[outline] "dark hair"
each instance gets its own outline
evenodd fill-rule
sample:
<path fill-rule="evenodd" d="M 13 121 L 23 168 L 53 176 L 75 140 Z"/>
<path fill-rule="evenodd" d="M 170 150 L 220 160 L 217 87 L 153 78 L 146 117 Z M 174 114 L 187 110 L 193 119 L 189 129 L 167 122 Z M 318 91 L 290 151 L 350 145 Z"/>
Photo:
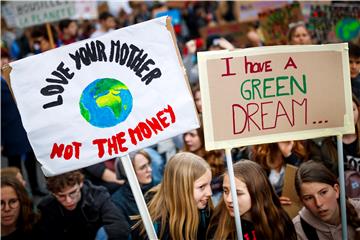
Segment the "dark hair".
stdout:
<path fill-rule="evenodd" d="M 35 26 L 31 33 L 31 37 L 33 38 L 37 38 L 42 37 L 48 41 L 49 41 L 49 36 L 45 25 Z M 58 38 L 57 37 L 57 32 L 54 26 L 50 25 L 51 30 L 54 40 L 55 44 L 56 43 Z"/>
<path fill-rule="evenodd" d="M 357 45 L 351 42 L 349 42 L 349 57 L 360 58 L 360 46 Z"/>
<path fill-rule="evenodd" d="M 291 23 L 289 24 L 289 28 L 287 36 L 288 43 L 290 43 L 295 32 L 299 27 L 304 27 L 309 34 L 310 37 L 310 34 L 304 22 L 300 21 L 301 22 Z"/>
<path fill-rule="evenodd" d="M 339 185 L 337 178 L 327 167 L 320 162 L 315 161 L 311 160 L 306 162 L 302 163 L 296 172 L 295 179 L 295 188 L 301 200 L 301 185 L 304 183 L 312 183 L 312 182 L 328 184 L 328 185 L 333 186 L 336 184 Z M 350 200 L 346 199 L 346 203 L 347 223 L 352 226 L 356 229 L 360 227 L 360 220 L 354 207 L 349 201 Z M 356 237 L 360 237 L 360 232 L 356 231 Z M 355 238 L 358 239 L 360 238 Z"/>
<path fill-rule="evenodd" d="M 63 32 L 63 30 L 69 26 L 72 22 L 75 22 L 75 20 L 68 19 L 64 19 L 60 21 L 58 26 L 60 31 Z"/>
<path fill-rule="evenodd" d="M 110 17 L 114 18 L 114 16 L 108 12 L 104 12 L 99 15 L 99 20 L 102 21 L 103 21 L 109 18 Z"/>
<path fill-rule="evenodd" d="M 55 193 L 61 192 L 64 188 L 74 186 L 74 185 L 82 183 L 84 180 L 84 175 L 78 170 L 74 170 L 76 171 L 67 172 L 63 174 L 56 176 L 51 177 L 47 177 L 46 180 L 47 187 L 50 192 Z"/>
<path fill-rule="evenodd" d="M 10 187 L 15 191 L 19 201 L 20 205 L 20 212 L 19 217 L 17 220 L 17 228 L 21 229 L 24 232 L 30 232 L 33 228 L 34 224 L 38 221 L 39 217 L 39 215 L 33 212 L 33 204 L 25 188 L 19 181 L 15 176 L 6 175 L 3 176 L 1 176 L 1 187 Z"/>

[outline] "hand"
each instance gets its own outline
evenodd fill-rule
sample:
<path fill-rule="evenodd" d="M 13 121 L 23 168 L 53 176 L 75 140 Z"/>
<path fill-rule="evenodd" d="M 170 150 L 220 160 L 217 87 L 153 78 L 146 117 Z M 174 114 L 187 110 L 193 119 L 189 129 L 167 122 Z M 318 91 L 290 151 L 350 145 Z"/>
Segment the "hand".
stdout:
<path fill-rule="evenodd" d="M 194 54 L 197 48 L 196 49 L 196 44 L 195 40 L 191 40 L 187 42 L 186 41 L 186 46 L 190 54 Z"/>
<path fill-rule="evenodd" d="M 279 148 L 281 152 L 284 157 L 289 157 L 291 155 L 293 146 L 294 146 L 294 141 L 285 141 L 283 142 L 279 142 L 277 143 Z"/>
<path fill-rule="evenodd" d="M 290 198 L 283 196 L 279 197 L 279 198 L 281 205 L 291 205 L 292 203 L 290 200 Z"/>
<path fill-rule="evenodd" d="M 219 46 L 224 49 L 228 50 L 232 50 L 236 48 L 228 41 L 224 38 L 220 38 L 219 41 Z"/>

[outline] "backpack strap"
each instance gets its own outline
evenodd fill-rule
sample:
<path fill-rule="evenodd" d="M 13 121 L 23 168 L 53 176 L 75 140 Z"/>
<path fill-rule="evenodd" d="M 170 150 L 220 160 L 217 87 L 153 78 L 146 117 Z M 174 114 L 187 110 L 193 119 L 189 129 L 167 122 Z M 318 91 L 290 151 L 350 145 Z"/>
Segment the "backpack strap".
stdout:
<path fill-rule="evenodd" d="M 309 240 L 319 240 L 319 238 L 317 234 L 316 229 L 305 221 L 302 217 L 300 217 L 301 225 L 304 232 L 306 236 Z"/>

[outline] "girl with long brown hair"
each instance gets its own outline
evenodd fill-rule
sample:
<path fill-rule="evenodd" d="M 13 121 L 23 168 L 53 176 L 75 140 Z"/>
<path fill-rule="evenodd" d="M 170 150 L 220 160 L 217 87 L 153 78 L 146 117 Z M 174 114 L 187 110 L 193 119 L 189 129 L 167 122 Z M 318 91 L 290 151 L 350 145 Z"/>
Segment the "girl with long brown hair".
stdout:
<path fill-rule="evenodd" d="M 233 165 L 234 170 L 236 189 L 239 208 L 244 239 L 254 240 L 264 239 L 271 240 L 284 239 L 289 240 L 296 239 L 296 233 L 290 218 L 281 206 L 280 202 L 269 181 L 266 174 L 259 164 L 249 160 L 242 160 Z M 228 173 L 225 172 L 223 184 L 223 197 L 214 212 L 208 232 L 208 239 L 224 240 L 227 239 L 236 239 L 236 228 L 235 224 L 233 203 L 231 193 Z"/>

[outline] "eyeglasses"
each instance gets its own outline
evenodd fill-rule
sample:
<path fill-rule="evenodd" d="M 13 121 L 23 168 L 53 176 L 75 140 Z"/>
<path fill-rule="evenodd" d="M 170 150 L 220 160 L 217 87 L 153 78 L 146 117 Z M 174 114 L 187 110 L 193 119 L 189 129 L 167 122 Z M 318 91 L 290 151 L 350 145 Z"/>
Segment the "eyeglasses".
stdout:
<path fill-rule="evenodd" d="M 4 209 L 5 211 L 6 205 L 8 205 L 10 209 L 14 209 L 18 207 L 19 205 L 19 200 L 16 198 L 12 199 L 11 198 L 8 202 L 1 200 L 1 208 L 2 212 Z"/>
<path fill-rule="evenodd" d="M 80 191 L 80 187 L 79 185 L 75 185 L 76 189 L 70 192 L 71 193 L 63 194 L 57 194 L 53 193 L 54 196 L 60 201 L 66 201 L 67 196 L 73 200 L 77 197 Z"/>

